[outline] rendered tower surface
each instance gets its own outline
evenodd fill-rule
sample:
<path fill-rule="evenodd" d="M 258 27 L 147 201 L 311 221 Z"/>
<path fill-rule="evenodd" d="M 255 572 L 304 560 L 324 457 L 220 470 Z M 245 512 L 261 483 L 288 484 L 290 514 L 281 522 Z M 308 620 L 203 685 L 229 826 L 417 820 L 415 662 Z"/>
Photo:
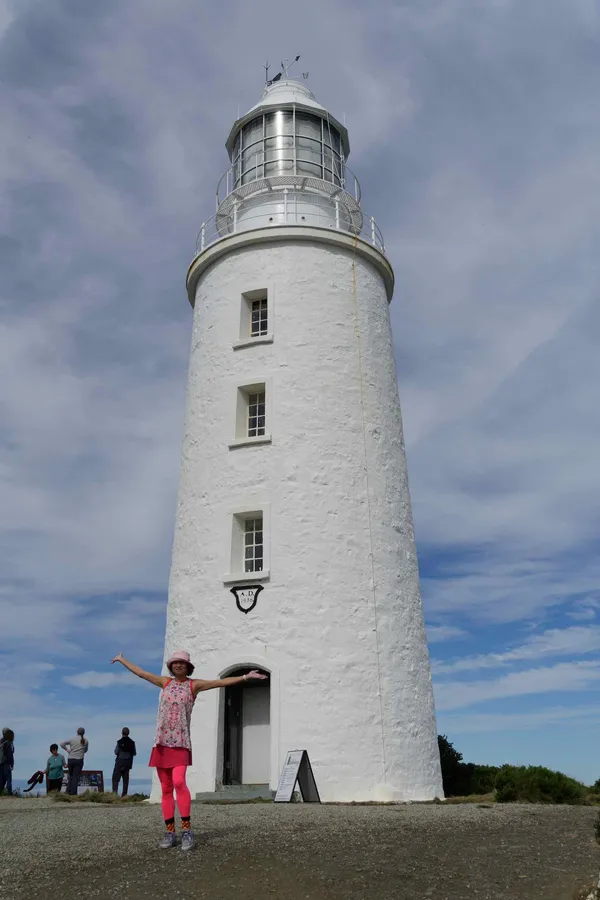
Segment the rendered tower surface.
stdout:
<path fill-rule="evenodd" d="M 429 659 L 423 619 L 389 311 L 394 279 L 378 227 L 362 210 L 358 183 L 345 164 L 350 148 L 346 129 L 317 102 L 305 83 L 286 77 L 266 87 L 261 102 L 234 124 L 226 144 L 232 165 L 219 184 L 216 215 L 202 226 L 186 282 L 194 316 L 177 515 L 169 590 L 165 658 L 178 647 L 191 651 L 197 677 L 212 679 L 258 668 L 270 675 L 267 682 L 200 694 L 193 717 L 193 765 L 188 775 L 192 793 L 210 793 L 235 784 L 276 788 L 287 750 L 306 748 L 323 801 L 411 800 L 443 797 Z"/>

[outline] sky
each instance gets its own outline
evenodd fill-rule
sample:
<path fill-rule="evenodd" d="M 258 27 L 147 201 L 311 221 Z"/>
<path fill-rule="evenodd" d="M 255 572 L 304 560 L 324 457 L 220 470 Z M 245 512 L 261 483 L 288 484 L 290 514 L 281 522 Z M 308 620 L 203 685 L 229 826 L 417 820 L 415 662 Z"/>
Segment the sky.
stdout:
<path fill-rule="evenodd" d="M 201 221 L 213 214 L 215 185 L 228 164 L 224 143 L 234 120 L 261 99 L 265 62 L 298 55 L 316 98 L 349 127 L 352 169 L 361 181 L 364 211 L 377 218 L 396 277 L 392 321 L 439 730 L 470 762 L 548 765 L 591 783 L 600 777 L 599 487 L 600 193 L 600 12 L 595 0 L 309 0 L 300 5 L 283 0 L 147 3 L 142 0 L 0 0 L 0 305 L 0 719 L 17 733 L 15 776 L 27 777 L 46 761 L 48 743 L 66 739 L 83 723 L 90 738 L 94 766 L 110 770 L 114 742 L 127 724 L 140 749 L 137 777 L 146 777 L 145 759 L 154 736 L 156 690 L 108 662 L 120 649 L 148 669 L 160 670 L 192 319 L 184 281 Z"/>

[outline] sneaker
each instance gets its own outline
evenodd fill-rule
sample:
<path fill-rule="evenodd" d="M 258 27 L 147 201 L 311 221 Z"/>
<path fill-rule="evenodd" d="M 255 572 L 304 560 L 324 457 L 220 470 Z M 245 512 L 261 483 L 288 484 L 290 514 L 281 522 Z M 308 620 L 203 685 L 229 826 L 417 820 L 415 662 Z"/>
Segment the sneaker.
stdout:
<path fill-rule="evenodd" d="M 159 844 L 159 849 L 168 849 L 177 846 L 177 837 L 176 833 L 172 832 L 166 832 Z"/>
<path fill-rule="evenodd" d="M 191 850 L 194 846 L 195 842 L 193 832 L 190 830 L 186 830 L 181 832 L 181 850 Z"/>

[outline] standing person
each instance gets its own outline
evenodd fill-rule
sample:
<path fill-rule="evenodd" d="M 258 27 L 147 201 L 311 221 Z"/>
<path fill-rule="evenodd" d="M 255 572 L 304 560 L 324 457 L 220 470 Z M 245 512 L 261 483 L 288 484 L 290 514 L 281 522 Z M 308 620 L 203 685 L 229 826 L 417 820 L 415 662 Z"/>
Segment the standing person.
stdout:
<path fill-rule="evenodd" d="M 6 727 L 2 729 L 2 738 L 0 741 L 0 793 L 5 789 L 8 795 L 12 795 L 12 773 L 14 766 L 14 732 L 9 728 Z"/>
<path fill-rule="evenodd" d="M 47 761 L 45 772 L 47 779 L 47 792 L 49 793 L 53 791 L 60 792 L 62 786 L 64 770 L 66 767 L 65 757 L 58 753 L 58 745 L 55 743 L 50 745 L 50 756 Z"/>
<path fill-rule="evenodd" d="M 162 810 L 166 828 L 166 832 L 159 845 L 160 849 L 166 849 L 177 845 L 175 830 L 175 795 L 181 819 L 182 836 L 181 843 L 182 850 L 191 850 L 194 844 L 194 838 L 191 829 L 191 795 L 186 783 L 186 771 L 192 760 L 190 733 L 190 723 L 193 706 L 199 692 L 239 684 L 250 679 L 264 679 L 268 676 L 252 671 L 240 677 L 232 677 L 216 680 L 190 679 L 195 668 L 187 651 L 176 651 L 166 663 L 172 677 L 155 675 L 126 660 L 121 653 L 112 659 L 112 663 L 119 662 L 134 674 L 161 688 L 156 737 L 148 766 L 156 767 L 162 790 Z"/>
<path fill-rule="evenodd" d="M 68 752 L 68 760 L 69 780 L 67 792 L 72 795 L 77 795 L 77 791 L 80 774 L 83 767 L 84 756 L 88 749 L 88 740 L 84 737 L 85 733 L 85 728 L 78 728 L 76 737 L 63 741 L 60 746 Z"/>
<path fill-rule="evenodd" d="M 136 746 L 134 741 L 129 737 L 130 733 L 129 728 L 125 727 L 122 730 L 122 737 L 118 740 L 114 751 L 116 758 L 112 778 L 112 787 L 113 793 L 118 794 L 119 782 L 122 776 L 123 782 L 123 786 L 122 797 L 126 796 L 128 792 L 129 778 L 129 774 L 133 764 L 133 759 L 136 754 Z"/>

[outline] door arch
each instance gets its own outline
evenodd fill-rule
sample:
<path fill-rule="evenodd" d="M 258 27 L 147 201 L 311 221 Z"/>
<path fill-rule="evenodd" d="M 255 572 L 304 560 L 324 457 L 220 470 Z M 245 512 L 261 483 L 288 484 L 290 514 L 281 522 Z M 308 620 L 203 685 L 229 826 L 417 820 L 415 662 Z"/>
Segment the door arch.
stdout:
<path fill-rule="evenodd" d="M 271 704 L 270 673 L 265 669 L 257 667 L 259 671 L 267 676 L 267 680 L 250 682 L 225 688 L 224 700 L 223 728 L 220 735 L 222 755 L 222 783 L 226 785 L 247 784 L 268 784 L 270 780 L 271 735 L 270 708 Z M 248 671 L 248 667 L 232 667 L 223 677 L 234 677 L 243 675 Z"/>

